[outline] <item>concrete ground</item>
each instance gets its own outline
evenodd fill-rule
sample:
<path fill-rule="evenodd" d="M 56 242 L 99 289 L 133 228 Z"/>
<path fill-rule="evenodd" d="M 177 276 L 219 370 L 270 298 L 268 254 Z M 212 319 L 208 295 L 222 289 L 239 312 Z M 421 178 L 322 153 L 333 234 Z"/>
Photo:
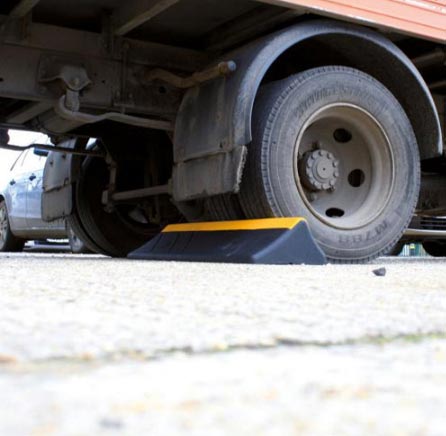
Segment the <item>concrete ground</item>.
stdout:
<path fill-rule="evenodd" d="M 105 259 L 101 257 L 32 253 L 0 256 L 0 435 L 217 435 L 445 435 L 446 420 L 446 259 L 380 259 L 372 265 L 308 267 L 159 263 Z M 382 265 L 388 270 L 385 277 L 375 276 L 372 271 Z"/>

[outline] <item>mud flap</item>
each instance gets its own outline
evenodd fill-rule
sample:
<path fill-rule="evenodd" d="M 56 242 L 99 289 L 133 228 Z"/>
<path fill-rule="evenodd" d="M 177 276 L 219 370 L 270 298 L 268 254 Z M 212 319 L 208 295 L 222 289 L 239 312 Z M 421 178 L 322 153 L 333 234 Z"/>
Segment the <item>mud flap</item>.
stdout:
<path fill-rule="evenodd" d="M 270 219 L 198 223 L 172 225 L 168 226 L 157 236 L 140 248 L 128 255 L 130 259 L 169 261 L 183 261 L 229 263 L 264 264 L 282 265 L 291 264 L 323 265 L 327 263 L 324 255 L 314 240 L 304 219 L 300 218 L 276 218 Z"/>
<path fill-rule="evenodd" d="M 50 222 L 67 217 L 71 214 L 72 208 L 72 197 L 71 168 L 72 156 L 56 152 L 50 152 L 45 163 L 43 179 L 42 208 L 42 219 L 46 222 Z"/>

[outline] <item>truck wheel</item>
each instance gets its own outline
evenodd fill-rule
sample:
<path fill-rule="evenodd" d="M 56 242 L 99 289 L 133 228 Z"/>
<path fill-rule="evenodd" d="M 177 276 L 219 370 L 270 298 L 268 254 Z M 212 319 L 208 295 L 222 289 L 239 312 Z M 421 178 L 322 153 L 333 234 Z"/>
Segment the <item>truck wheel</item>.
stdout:
<path fill-rule="evenodd" d="M 0 252 L 17 252 L 22 251 L 25 243 L 25 241 L 13 235 L 10 228 L 9 219 L 6 204 L 4 200 L 0 200 Z"/>
<path fill-rule="evenodd" d="M 66 218 L 67 222 L 67 226 L 77 235 L 84 241 L 84 243 L 88 250 L 95 253 L 107 255 L 107 253 L 94 242 L 86 232 L 81 223 L 77 209 L 74 202 L 73 204 L 73 210 L 71 215 Z"/>
<path fill-rule="evenodd" d="M 85 232 L 95 245 L 99 247 L 101 253 L 115 257 L 125 257 L 130 252 L 138 248 L 151 238 L 159 231 L 159 227 L 140 222 L 131 217 L 133 210 L 128 205 L 117 206 L 110 212 L 106 210 L 102 203 L 102 194 L 109 182 L 109 173 L 107 165 L 103 159 L 91 157 L 87 157 L 83 163 L 80 176 L 76 188 L 75 202 L 80 223 Z"/>
<path fill-rule="evenodd" d="M 412 217 L 418 197 L 420 178 L 418 147 L 412 127 L 403 109 L 393 95 L 380 83 L 368 75 L 352 68 L 330 66 L 309 70 L 292 77 L 265 86 L 256 102 L 253 121 L 253 135 L 240 193 L 240 203 L 247 217 L 302 216 L 306 218 L 317 242 L 331 262 L 365 262 L 390 251 L 400 238 Z"/>
<path fill-rule="evenodd" d="M 446 242 L 444 241 L 424 241 L 422 244 L 423 247 L 428 254 L 434 257 L 446 257 Z"/>
<path fill-rule="evenodd" d="M 401 242 L 401 241 L 397 243 L 389 253 L 390 256 L 396 256 L 400 255 L 403 249 L 406 244 L 406 242 Z"/>
<path fill-rule="evenodd" d="M 87 254 L 92 252 L 83 241 L 78 236 L 68 222 L 66 222 L 66 230 L 69 242 L 69 243 L 72 253 L 77 254 Z"/>

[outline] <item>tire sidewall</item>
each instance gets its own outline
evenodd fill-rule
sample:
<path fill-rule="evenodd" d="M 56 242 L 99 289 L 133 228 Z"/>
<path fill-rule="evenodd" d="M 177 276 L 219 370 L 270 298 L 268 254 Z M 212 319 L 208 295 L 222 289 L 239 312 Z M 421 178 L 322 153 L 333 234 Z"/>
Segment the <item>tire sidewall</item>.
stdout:
<path fill-rule="evenodd" d="M 6 214 L 7 222 L 7 228 L 5 238 L 2 242 L 2 240 L 0 240 L 0 252 L 5 251 L 8 244 L 8 240 L 10 236 L 11 230 L 10 230 L 8 214 L 5 201 L 1 200 L 3 201 L 0 201 L 0 209 L 4 209 Z"/>
<path fill-rule="evenodd" d="M 0 207 L 4 209 L 6 214 L 7 223 L 7 227 L 5 239 L 3 243 L 0 242 L 0 252 L 15 252 L 22 251 L 23 247 L 25 243 L 25 240 L 18 238 L 13 234 L 11 229 L 7 205 L 5 200 L 0 200 Z"/>
<path fill-rule="evenodd" d="M 109 178 L 109 171 L 104 161 L 97 158 L 87 157 L 83 163 L 82 167 L 81 176 L 76 188 L 76 201 L 80 222 L 89 236 L 107 255 L 115 257 L 126 257 L 128 253 L 138 248 L 153 237 L 160 230 L 155 227 L 148 227 L 135 225 L 131 226 L 127 221 L 122 218 L 120 213 L 116 210 L 109 212 L 105 211 L 102 202 L 102 192 L 106 189 Z"/>
<path fill-rule="evenodd" d="M 67 233 L 71 250 L 74 254 L 81 254 L 86 253 L 89 251 L 85 244 L 79 239 L 72 229 L 69 225 L 70 224 L 66 224 Z"/>
<path fill-rule="evenodd" d="M 263 130 L 261 163 L 265 184 L 265 191 L 274 216 L 303 216 L 307 219 L 315 238 L 329 258 L 341 260 L 370 258 L 389 250 L 393 247 L 408 223 L 413 213 L 418 194 L 419 184 L 419 161 L 418 148 L 412 127 L 403 109 L 391 93 L 381 84 L 365 74 L 350 69 L 338 67 L 324 70 L 318 68 L 318 73 L 305 72 L 305 79 L 297 78 L 289 84 L 276 102 Z M 316 112 L 329 105 L 341 103 L 356 105 L 368 112 L 382 125 L 389 140 L 394 160 L 394 186 L 388 202 L 383 211 L 374 221 L 360 228 L 351 230 L 333 229 L 310 212 L 304 202 L 295 182 L 294 159 L 297 138 L 307 122 Z"/>

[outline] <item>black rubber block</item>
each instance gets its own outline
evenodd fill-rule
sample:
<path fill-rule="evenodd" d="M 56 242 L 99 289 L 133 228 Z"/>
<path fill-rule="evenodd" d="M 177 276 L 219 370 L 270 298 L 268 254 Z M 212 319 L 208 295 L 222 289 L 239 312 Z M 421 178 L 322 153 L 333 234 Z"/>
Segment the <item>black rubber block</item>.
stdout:
<path fill-rule="evenodd" d="M 248 230 L 244 229 L 240 230 L 194 231 L 194 225 L 190 224 L 192 231 L 175 231 L 175 226 L 170 226 L 171 230 L 162 232 L 137 250 L 129 254 L 129 259 L 172 261 L 260 264 L 285 265 L 290 264 L 323 265 L 327 263 L 324 255 L 313 238 L 305 221 L 300 221 L 292 228 L 272 228 Z"/>

